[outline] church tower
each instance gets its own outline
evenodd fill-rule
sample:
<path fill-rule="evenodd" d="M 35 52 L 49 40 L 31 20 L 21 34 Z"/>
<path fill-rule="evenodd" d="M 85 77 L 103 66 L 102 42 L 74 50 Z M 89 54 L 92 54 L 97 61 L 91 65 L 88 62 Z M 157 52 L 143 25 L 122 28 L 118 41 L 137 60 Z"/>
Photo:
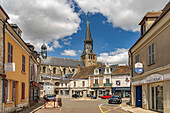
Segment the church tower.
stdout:
<path fill-rule="evenodd" d="M 93 50 L 93 38 L 92 40 L 90 29 L 88 16 L 87 18 L 87 22 L 86 35 L 84 41 L 84 50 L 81 56 L 81 60 L 83 61 L 85 66 L 88 66 L 97 65 L 97 56 Z"/>

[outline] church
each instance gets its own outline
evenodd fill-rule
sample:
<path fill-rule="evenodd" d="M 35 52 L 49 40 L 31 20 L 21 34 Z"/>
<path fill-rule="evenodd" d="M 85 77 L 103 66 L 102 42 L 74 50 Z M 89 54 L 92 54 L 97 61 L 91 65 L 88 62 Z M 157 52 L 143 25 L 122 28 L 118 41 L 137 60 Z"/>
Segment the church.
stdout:
<path fill-rule="evenodd" d="M 97 60 L 97 56 L 94 51 L 93 48 L 93 40 L 91 34 L 89 22 L 88 18 L 87 21 L 87 25 L 85 37 L 84 42 L 84 49 L 80 59 L 76 59 L 64 58 L 47 56 L 47 48 L 45 44 L 44 43 L 41 47 L 41 74 L 40 81 L 42 85 L 43 86 L 45 82 L 47 84 L 53 83 L 51 84 L 54 85 L 54 91 L 56 95 L 64 93 L 68 95 L 69 91 L 67 91 L 70 86 L 69 82 L 76 73 L 79 72 L 80 68 L 92 66 L 94 66 L 98 64 Z M 42 86 L 41 88 L 40 95 L 44 95 L 43 87 Z M 65 86 L 65 88 L 59 88 L 63 86 L 64 84 Z M 66 90 L 64 91 L 58 91 L 61 89 Z"/>

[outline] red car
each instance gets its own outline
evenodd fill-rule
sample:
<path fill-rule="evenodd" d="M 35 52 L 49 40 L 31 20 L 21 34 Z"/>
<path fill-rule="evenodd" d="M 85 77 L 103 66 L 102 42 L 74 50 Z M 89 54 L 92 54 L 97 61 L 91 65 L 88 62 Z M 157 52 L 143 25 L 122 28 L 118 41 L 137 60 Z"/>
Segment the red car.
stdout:
<path fill-rule="evenodd" d="M 104 95 L 99 98 L 103 99 L 108 99 L 114 95 Z"/>

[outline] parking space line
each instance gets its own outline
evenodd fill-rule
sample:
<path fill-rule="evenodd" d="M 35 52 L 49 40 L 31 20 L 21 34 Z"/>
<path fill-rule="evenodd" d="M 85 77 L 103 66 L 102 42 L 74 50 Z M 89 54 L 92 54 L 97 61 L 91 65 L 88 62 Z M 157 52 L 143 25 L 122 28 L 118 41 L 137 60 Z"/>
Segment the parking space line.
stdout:
<path fill-rule="evenodd" d="M 103 105 L 101 104 L 100 103 L 99 108 L 102 113 L 104 113 L 101 107 Z"/>

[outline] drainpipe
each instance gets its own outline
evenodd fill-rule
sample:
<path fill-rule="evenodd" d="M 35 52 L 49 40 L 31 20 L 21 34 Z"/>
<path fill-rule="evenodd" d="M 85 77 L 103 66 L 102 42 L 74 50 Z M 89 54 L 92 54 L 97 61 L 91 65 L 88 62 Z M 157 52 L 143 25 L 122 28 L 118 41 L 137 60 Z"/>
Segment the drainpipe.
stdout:
<path fill-rule="evenodd" d="M 3 21 L 1 18 L 0 20 L 3 24 L 3 74 L 5 74 L 5 32 L 6 24 L 4 23 L 8 20 Z M 2 78 L 3 82 L 3 86 L 2 89 L 3 87 L 2 94 L 2 113 L 5 113 L 4 108 L 4 92 L 5 94 L 4 89 L 4 82 L 5 78 L 4 77 Z"/>
<path fill-rule="evenodd" d="M 131 65 L 130 69 L 131 67 L 131 72 L 130 77 L 131 75 L 130 79 L 131 78 L 130 86 L 130 90 L 132 86 L 132 82 L 133 72 L 133 52 L 132 54 L 131 50 L 129 50 L 130 54 L 130 60 L 131 58 L 130 62 L 131 60 L 130 65 Z M 132 96 L 130 96 L 130 105 L 132 105 Z M 132 95 L 132 94 L 131 93 L 131 95 Z"/>
<path fill-rule="evenodd" d="M 31 74 L 30 69 L 30 61 L 31 57 L 30 59 L 31 55 L 29 55 L 29 101 L 28 100 L 29 104 L 28 106 L 30 107 L 31 95 L 31 88 L 30 79 L 31 75 L 30 74 Z"/>

